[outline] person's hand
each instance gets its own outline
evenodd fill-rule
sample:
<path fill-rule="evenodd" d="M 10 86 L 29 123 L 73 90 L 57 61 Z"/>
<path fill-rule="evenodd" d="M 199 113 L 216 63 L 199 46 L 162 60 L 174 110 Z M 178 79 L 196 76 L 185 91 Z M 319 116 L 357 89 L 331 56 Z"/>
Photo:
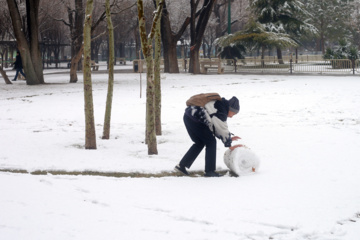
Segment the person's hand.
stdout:
<path fill-rule="evenodd" d="M 237 144 L 239 145 L 235 145 L 228 148 L 232 151 L 237 148 L 240 147 L 245 147 L 245 146 L 241 144 Z"/>
<path fill-rule="evenodd" d="M 236 141 L 242 138 L 239 138 L 241 137 L 235 136 L 231 138 L 233 140 L 231 141 Z"/>

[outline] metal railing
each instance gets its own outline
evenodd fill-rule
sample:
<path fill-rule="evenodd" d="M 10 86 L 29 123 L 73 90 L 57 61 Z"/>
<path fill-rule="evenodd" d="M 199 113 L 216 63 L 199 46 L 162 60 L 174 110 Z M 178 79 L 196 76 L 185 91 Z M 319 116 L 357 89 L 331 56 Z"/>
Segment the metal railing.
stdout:
<path fill-rule="evenodd" d="M 286 73 L 290 74 L 307 73 L 330 74 L 360 74 L 360 65 L 359 60 L 337 59 L 330 59 L 324 60 L 317 56 L 304 56 L 295 60 L 290 57 L 280 59 L 269 57 L 262 59 L 258 57 L 249 57 L 235 61 L 234 59 L 221 59 L 221 66 L 219 67 L 207 68 L 206 73 L 212 72 L 223 73 L 221 72 L 230 73 L 232 72 L 237 73 Z M 135 59 L 133 62 L 133 68 L 134 72 L 145 72 L 146 66 L 144 60 Z M 189 63 L 189 59 L 178 59 L 178 63 L 180 72 L 187 72 Z M 212 65 L 208 62 L 213 62 L 218 67 L 219 59 L 215 58 L 210 59 L 206 58 L 207 59 L 200 59 L 200 65 L 203 61 L 205 65 Z M 163 70 L 163 60 L 161 63 L 161 70 Z M 218 70 L 223 67 L 223 72 Z"/>
<path fill-rule="evenodd" d="M 293 55 L 284 55 L 282 56 L 282 60 L 286 62 L 290 62 L 290 59 L 293 59 L 294 62 L 304 62 L 315 61 L 319 61 L 323 60 L 323 59 L 322 55 L 301 55 L 303 54 L 297 56 Z M 277 56 L 264 56 L 264 60 L 268 62 L 278 63 L 278 59 Z M 259 60 L 262 58 L 258 56 L 254 56 L 256 57 L 245 57 L 246 62 L 247 61 L 256 59 Z"/>
<path fill-rule="evenodd" d="M 240 60 L 236 61 L 236 63 L 234 71 L 239 72 L 245 72 L 243 71 L 252 72 L 282 72 L 287 73 L 285 72 L 290 72 L 290 62 L 283 59 L 277 60 L 275 61 L 272 59 L 249 58 L 249 59 Z"/>
<path fill-rule="evenodd" d="M 315 73 L 324 74 L 328 73 L 353 74 L 360 74 L 359 60 L 338 59 L 314 60 L 310 61 L 305 61 L 299 60 L 296 62 L 292 59 L 287 60 L 283 59 L 274 61 L 267 59 L 246 59 L 244 60 L 237 61 L 233 68 L 225 68 L 225 72 L 258 72 L 265 73 L 280 72 L 293 74 L 294 73 Z M 223 60 L 223 63 L 228 63 L 228 60 Z"/>
<path fill-rule="evenodd" d="M 298 73 L 305 72 L 313 72 L 322 74 L 323 73 L 336 73 L 351 74 L 355 74 L 359 73 L 359 60 L 337 59 L 332 59 L 330 60 L 315 61 L 313 62 L 295 63 L 292 65 L 293 69 L 292 68 L 293 72 L 300 72 Z"/>

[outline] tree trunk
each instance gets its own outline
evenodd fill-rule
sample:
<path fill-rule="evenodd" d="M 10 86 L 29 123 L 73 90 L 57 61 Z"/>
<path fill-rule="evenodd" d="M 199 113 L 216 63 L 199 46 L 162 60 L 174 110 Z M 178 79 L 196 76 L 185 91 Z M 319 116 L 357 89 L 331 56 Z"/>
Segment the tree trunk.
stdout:
<path fill-rule="evenodd" d="M 59 67 L 60 51 L 60 46 L 58 45 L 54 47 L 54 51 L 55 65 L 57 69 Z"/>
<path fill-rule="evenodd" d="M 0 72 L 2 76 L 5 81 L 6 84 L 12 84 L 7 75 L 5 71 L 3 69 L 1 64 L 0 66 Z"/>
<path fill-rule="evenodd" d="M 27 19 L 29 28 L 30 50 L 31 57 L 35 73 L 40 83 L 42 84 L 44 83 L 43 70 L 42 59 L 39 42 L 39 37 L 38 39 L 39 34 L 38 13 L 39 6 L 40 0 L 28 0 L 26 1 L 27 9 Z"/>
<path fill-rule="evenodd" d="M 9 10 L 18 47 L 23 62 L 23 66 L 26 76 L 26 83 L 29 85 L 35 85 L 44 83 L 43 73 L 42 62 L 41 54 L 39 50 L 38 34 L 38 18 L 39 0 L 26 0 L 29 38 L 29 43 L 23 29 L 22 23 L 17 3 L 15 0 L 7 0 Z"/>
<path fill-rule="evenodd" d="M 195 25 L 195 20 L 196 10 L 198 2 L 197 3 L 193 2 L 196 0 L 191 0 L 191 14 L 190 33 L 191 37 L 190 60 L 189 72 L 195 74 L 200 73 L 199 54 L 199 50 L 201 46 L 206 27 L 212 11 L 214 4 L 216 0 L 204 0 L 202 8 L 199 15 L 197 23 Z"/>
<path fill-rule="evenodd" d="M 72 58 L 70 68 L 70 83 L 76 83 L 78 79 L 77 76 L 77 71 L 82 69 L 81 63 L 81 59 L 83 40 L 84 17 L 83 16 L 83 0 L 75 0 L 75 11 L 71 10 L 73 9 L 68 9 L 68 13 L 70 25 L 71 39 L 71 54 Z M 73 17 L 73 12 L 75 15 L 75 17 Z M 80 53 L 80 58 L 79 56 Z"/>
<path fill-rule="evenodd" d="M 139 31 L 141 43 L 142 51 L 146 61 L 147 71 L 147 88 L 146 93 L 147 97 L 146 102 L 146 140 L 148 147 L 148 155 L 158 154 L 157 147 L 155 125 L 155 109 L 154 105 L 155 101 L 155 92 L 154 75 L 153 56 L 152 43 L 155 33 L 155 29 L 158 21 L 160 21 L 160 17 L 164 1 L 165 0 L 161 0 L 157 9 L 152 25 L 151 31 L 148 38 L 146 31 L 143 4 L 143 0 L 137 0 L 138 11 L 139 27 Z"/>
<path fill-rule="evenodd" d="M 164 72 L 171 73 L 179 73 L 179 72 L 176 47 L 177 45 L 177 40 L 171 29 L 169 14 L 166 7 L 164 7 L 163 10 L 161 20 L 161 38 L 163 43 L 164 57 Z"/>
<path fill-rule="evenodd" d="M 105 117 L 104 121 L 103 134 L 102 138 L 105 139 L 109 139 L 110 137 L 110 126 L 111 120 L 112 100 L 113 96 L 114 74 L 114 58 L 115 60 L 114 53 L 114 30 L 111 18 L 110 5 L 110 0 L 106 0 L 105 7 L 106 5 L 106 14 L 107 22 L 109 33 L 109 71 L 108 88 L 106 106 Z"/>
<path fill-rule="evenodd" d="M 93 7 L 93 0 L 87 0 L 86 9 L 86 15 L 84 27 L 84 75 L 84 91 L 85 113 L 85 149 L 96 149 L 96 137 L 94 117 L 93 101 L 92 90 L 91 67 L 91 26 Z"/>
<path fill-rule="evenodd" d="M 200 67 L 199 54 L 199 50 L 195 50 L 195 49 L 190 51 L 190 57 L 189 72 L 190 72 L 194 74 L 199 74 L 200 72 Z"/>
<path fill-rule="evenodd" d="M 320 40 L 320 47 L 323 55 L 324 53 L 325 55 L 325 49 L 326 51 L 325 46 L 325 37 L 322 33 Z"/>
<path fill-rule="evenodd" d="M 147 78 L 146 101 L 146 140 L 148 147 L 148 153 L 149 155 L 158 154 L 157 145 L 156 133 L 155 116 L 155 86 L 154 82 L 153 65 L 153 60 L 151 56 L 146 56 L 145 59 L 146 59 L 147 73 Z"/>
<path fill-rule="evenodd" d="M 165 0 L 164 3 L 164 7 L 162 12 L 161 21 L 161 37 L 163 46 L 164 66 L 164 72 L 173 73 L 179 73 L 177 54 L 177 43 L 180 39 L 187 27 L 190 23 L 190 18 L 188 17 L 185 19 L 181 27 L 177 33 L 174 33 L 171 28 L 169 14 L 166 7 Z"/>
<path fill-rule="evenodd" d="M 161 56 L 161 21 L 157 21 L 155 31 L 155 56 L 154 54 L 155 60 L 154 71 L 155 93 L 155 123 L 156 135 L 160 136 L 161 134 L 162 136 L 161 117 L 161 78 L 160 74 Z M 156 0 L 156 6 L 159 6 L 159 0 Z"/>
<path fill-rule="evenodd" d="M 261 67 L 265 67 L 264 54 L 265 56 L 265 47 L 263 44 L 261 47 Z"/>
<path fill-rule="evenodd" d="M 277 47 L 277 49 L 276 47 L 277 53 L 278 63 L 280 64 L 284 64 L 284 62 L 282 58 L 282 53 L 281 49 Z"/>
<path fill-rule="evenodd" d="M 164 65 L 164 72 L 171 73 L 179 73 L 178 61 L 177 56 L 177 48 L 176 50 L 177 44 L 177 40 L 170 34 L 166 31 L 162 31 L 161 36 L 163 44 Z M 165 33 L 165 36 L 162 35 Z"/>
<path fill-rule="evenodd" d="M 77 75 L 78 63 L 82 57 L 82 56 L 84 49 L 83 44 L 82 46 L 78 52 L 77 55 L 72 58 L 70 68 L 70 83 L 76 83 L 78 80 Z"/>
<path fill-rule="evenodd" d="M 190 56 L 189 69 L 189 73 L 192 73 L 196 74 L 200 73 L 199 57 L 197 56 L 200 54 L 196 54 L 195 48 L 196 46 L 196 40 L 195 17 L 195 13 L 197 6 L 197 4 L 195 4 L 194 0 L 191 0 L 190 3 L 191 14 L 190 31 Z M 198 49 L 200 48 L 198 45 Z"/>

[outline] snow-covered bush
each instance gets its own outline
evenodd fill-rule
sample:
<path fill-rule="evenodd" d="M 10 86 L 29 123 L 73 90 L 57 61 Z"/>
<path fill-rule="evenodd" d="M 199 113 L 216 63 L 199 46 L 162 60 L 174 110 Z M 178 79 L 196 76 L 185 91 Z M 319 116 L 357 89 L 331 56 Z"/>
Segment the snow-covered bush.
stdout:
<path fill-rule="evenodd" d="M 246 147 L 237 147 L 239 148 L 235 148 L 232 152 L 229 148 L 224 154 L 224 162 L 227 167 L 234 173 L 239 176 L 244 175 L 245 175 L 258 171 L 260 162 L 259 158 L 258 158 L 252 150 Z"/>
<path fill-rule="evenodd" d="M 359 58 L 359 53 L 356 47 L 353 46 L 345 40 L 344 39 L 340 39 L 338 45 L 332 49 L 331 48 L 327 48 L 325 53 L 323 56 L 324 59 L 347 59 L 354 60 Z"/>
<path fill-rule="evenodd" d="M 356 47 L 353 46 L 345 40 L 341 38 L 338 45 L 332 49 L 331 48 L 327 48 L 325 53 L 323 56 L 324 59 L 329 60 L 343 59 L 354 60 L 359 59 L 359 52 Z M 331 64 L 333 68 L 347 68 L 354 67 L 347 62 L 345 61 L 331 61 Z"/>

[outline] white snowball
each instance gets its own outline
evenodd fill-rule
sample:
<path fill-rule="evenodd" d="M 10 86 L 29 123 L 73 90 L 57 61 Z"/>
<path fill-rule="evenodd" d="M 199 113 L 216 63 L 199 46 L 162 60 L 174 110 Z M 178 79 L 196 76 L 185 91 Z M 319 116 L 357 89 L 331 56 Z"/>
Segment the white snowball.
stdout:
<path fill-rule="evenodd" d="M 250 173 L 258 171 L 259 167 L 260 161 L 259 159 L 251 149 L 244 147 L 237 147 L 239 148 L 235 148 L 232 152 L 229 148 L 225 153 L 224 156 L 224 161 L 226 166 L 233 172 L 239 176 L 241 175 L 245 175 Z"/>

